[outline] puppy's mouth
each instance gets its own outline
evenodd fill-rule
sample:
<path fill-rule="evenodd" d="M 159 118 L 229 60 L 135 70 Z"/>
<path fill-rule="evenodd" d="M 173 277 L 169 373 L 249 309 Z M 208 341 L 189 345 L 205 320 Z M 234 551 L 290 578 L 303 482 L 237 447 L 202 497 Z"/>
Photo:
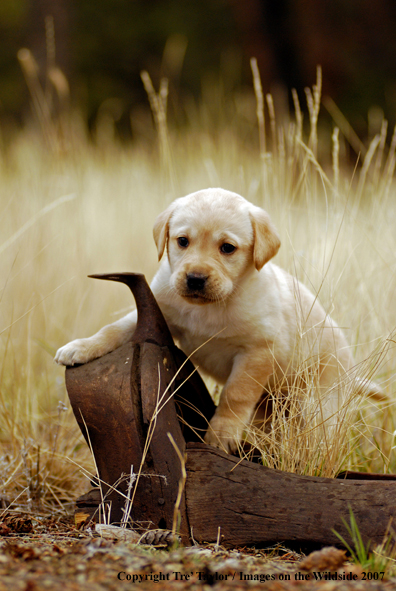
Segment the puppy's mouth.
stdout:
<path fill-rule="evenodd" d="M 200 293 L 196 293 L 186 292 L 181 294 L 180 294 L 183 298 L 195 304 L 203 304 L 212 303 L 214 300 L 208 296 L 204 294 Z"/>

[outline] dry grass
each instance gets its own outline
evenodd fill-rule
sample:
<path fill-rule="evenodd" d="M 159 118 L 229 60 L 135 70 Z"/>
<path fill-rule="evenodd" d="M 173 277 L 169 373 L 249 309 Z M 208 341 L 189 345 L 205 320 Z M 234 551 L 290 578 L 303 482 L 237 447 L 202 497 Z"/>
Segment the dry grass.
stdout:
<path fill-rule="evenodd" d="M 102 325 L 123 315 L 131 304 L 129 293 L 117 285 L 89 281 L 87 274 L 115 271 L 142 271 L 150 281 L 158 265 L 151 230 L 156 215 L 175 197 L 209 186 L 220 186 L 238 192 L 269 211 L 280 232 L 283 244 L 276 262 L 297 276 L 317 294 L 325 308 L 345 330 L 363 375 L 373 375 L 393 400 L 395 363 L 392 332 L 396 324 L 395 290 L 396 204 L 394 193 L 395 139 L 389 148 L 385 141 L 385 123 L 367 144 L 355 170 L 350 165 L 346 137 L 351 132 L 342 125 L 330 133 L 320 127 L 320 75 L 315 86 L 306 93 L 310 120 L 304 122 L 295 92 L 295 113 L 278 121 L 273 97 L 262 97 L 257 108 L 253 90 L 227 98 L 211 87 L 209 100 L 184 105 L 187 126 L 182 132 L 164 130 L 165 120 L 157 117 L 159 144 L 146 140 L 124 147 L 114 140 L 111 120 L 97 137 L 97 144 L 88 143 L 75 114 L 60 129 L 44 120 L 42 134 L 28 130 L 15 137 L 0 158 L 0 265 L 2 281 L 0 296 L 0 444 L 0 491 L 14 499 L 19 493 L 26 503 L 40 502 L 43 509 L 77 496 L 87 485 L 76 464 L 93 471 L 92 461 L 70 411 L 63 381 L 64 370 L 53 363 L 52 357 L 57 347 L 76 337 L 90 335 Z M 376 471 L 396 471 L 394 424 L 391 405 L 382 410 L 367 402 L 354 428 L 346 410 L 337 446 L 319 457 L 320 446 L 312 429 L 298 427 L 300 408 L 297 404 L 288 423 L 283 413 L 276 412 L 275 437 L 264 442 L 263 451 L 267 464 L 303 472 L 322 473 L 325 464 L 333 474 L 340 466 Z M 349 393 L 355 405 L 356 391 Z M 257 132 L 256 114 L 261 128 Z"/>

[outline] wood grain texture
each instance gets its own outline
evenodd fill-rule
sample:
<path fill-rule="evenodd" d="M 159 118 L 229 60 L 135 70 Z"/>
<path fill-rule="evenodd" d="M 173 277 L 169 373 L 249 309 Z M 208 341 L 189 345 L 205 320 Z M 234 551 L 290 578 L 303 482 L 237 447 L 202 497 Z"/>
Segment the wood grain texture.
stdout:
<path fill-rule="evenodd" d="M 276 542 L 320 546 L 340 543 L 333 530 L 338 531 L 343 537 L 351 542 L 342 519 L 350 523 L 349 509 L 353 511 L 364 541 L 374 545 L 382 542 L 388 526 L 396 511 L 396 482 L 380 481 L 344 480 L 304 476 L 274 470 L 245 461 L 241 461 L 220 451 L 202 444 L 188 444 L 186 501 L 190 526 L 197 541 L 216 542 L 220 526 L 222 543 L 229 545 L 266 545 Z"/>
<path fill-rule="evenodd" d="M 112 504 L 111 521 L 117 523 L 122 520 L 127 488 L 126 477 L 130 475 L 131 465 L 136 475 L 142 463 L 141 475 L 135 493 L 131 516 L 133 520 L 155 528 L 171 529 L 181 470 L 181 464 L 167 434 L 171 433 L 183 455 L 185 448 L 185 443 L 177 417 L 172 393 L 174 388 L 167 388 L 175 372 L 168 348 L 149 343 L 135 344 L 129 343 L 105 356 L 84 365 L 68 368 L 66 372 L 67 391 L 78 423 L 93 451 L 101 480 L 103 496 Z M 159 397 L 162 401 L 162 409 L 152 426 L 152 436 L 143 464 L 142 459 L 151 422 Z M 183 501 L 180 507 L 183 519 L 182 532 L 188 537 L 188 524 Z M 123 476 L 124 480 L 116 485 L 117 490 L 110 489 Z"/>

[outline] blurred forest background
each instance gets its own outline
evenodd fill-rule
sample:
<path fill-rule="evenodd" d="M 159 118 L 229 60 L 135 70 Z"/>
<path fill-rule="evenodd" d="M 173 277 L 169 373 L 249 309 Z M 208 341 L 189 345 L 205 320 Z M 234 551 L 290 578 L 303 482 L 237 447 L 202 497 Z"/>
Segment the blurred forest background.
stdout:
<path fill-rule="evenodd" d="M 396 92 L 396 3 L 392 0 L 239 0 L 12 0 L 0 0 L 0 119 L 3 135 L 26 122 L 31 114 L 29 95 L 17 57 L 18 50 L 24 47 L 30 49 L 39 66 L 43 81 L 48 64 L 48 44 L 52 35 L 47 17 L 52 17 L 55 40 L 55 62 L 69 81 L 71 106 L 80 110 L 91 129 L 100 113 L 107 109 L 112 112 L 120 136 L 130 138 L 146 132 L 145 110 L 149 114 L 147 99 L 140 77 L 141 70 L 148 70 L 157 89 L 161 75 L 170 78 L 170 119 L 173 124 L 183 125 L 185 117 L 181 102 L 199 99 L 207 84 L 220 82 L 226 92 L 238 92 L 252 86 L 249 61 L 252 56 L 257 58 L 264 91 L 273 93 L 278 113 L 282 113 L 291 97 L 286 92 L 295 87 L 301 96 L 305 87 L 314 82 L 316 65 L 321 64 L 323 71 L 323 97 L 330 96 L 329 109 L 334 111 L 336 105 L 360 137 L 370 136 L 370 117 L 374 126 L 385 116 L 391 130 L 395 122 Z"/>

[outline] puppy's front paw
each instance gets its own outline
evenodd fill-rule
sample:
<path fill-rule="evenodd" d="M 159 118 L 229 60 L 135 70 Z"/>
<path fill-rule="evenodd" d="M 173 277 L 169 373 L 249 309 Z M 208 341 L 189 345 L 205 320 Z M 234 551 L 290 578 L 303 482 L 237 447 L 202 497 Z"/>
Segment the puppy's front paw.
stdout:
<path fill-rule="evenodd" d="M 212 419 L 210 423 L 206 434 L 204 440 L 207 444 L 224 450 L 228 453 L 234 453 L 237 449 L 239 443 L 242 437 L 244 427 L 238 419 L 234 418 L 224 418 L 215 416 Z"/>
<path fill-rule="evenodd" d="M 72 341 L 59 349 L 56 354 L 54 359 L 59 365 L 72 366 L 76 364 L 84 364 L 100 356 L 101 354 L 97 347 L 95 347 L 90 339 L 86 338 L 87 339 L 77 339 Z"/>

